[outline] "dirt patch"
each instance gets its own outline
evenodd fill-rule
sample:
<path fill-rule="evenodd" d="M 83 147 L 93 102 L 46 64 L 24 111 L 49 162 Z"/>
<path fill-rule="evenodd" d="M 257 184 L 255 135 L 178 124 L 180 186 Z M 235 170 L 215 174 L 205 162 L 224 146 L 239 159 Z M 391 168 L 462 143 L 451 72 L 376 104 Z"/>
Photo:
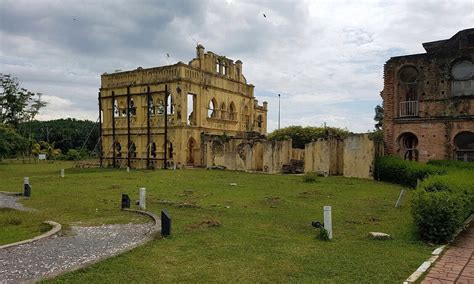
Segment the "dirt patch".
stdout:
<path fill-rule="evenodd" d="M 181 202 L 168 200 L 158 200 L 159 205 L 160 204 L 173 206 L 179 208 L 200 208 L 200 206 L 195 203 L 197 202 L 193 201 L 185 201 Z"/>
<path fill-rule="evenodd" d="M 371 223 L 377 223 L 383 220 L 380 219 L 380 218 L 372 216 L 371 215 L 368 219 L 368 222 Z"/>
<path fill-rule="evenodd" d="M 188 225 L 186 228 L 189 230 L 206 229 L 208 228 L 219 227 L 221 226 L 221 224 L 217 219 L 211 218 L 209 219 L 207 219 L 198 223 Z"/>

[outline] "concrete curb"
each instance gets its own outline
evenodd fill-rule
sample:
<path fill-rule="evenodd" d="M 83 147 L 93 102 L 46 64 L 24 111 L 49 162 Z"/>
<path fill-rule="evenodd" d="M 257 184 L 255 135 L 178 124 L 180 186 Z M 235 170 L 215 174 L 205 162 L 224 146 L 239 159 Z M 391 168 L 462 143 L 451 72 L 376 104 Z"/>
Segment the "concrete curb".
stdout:
<path fill-rule="evenodd" d="M 0 194 L 11 196 L 22 196 L 23 194 L 18 192 L 14 192 L 0 191 Z"/>
<path fill-rule="evenodd" d="M 68 269 L 58 272 L 57 272 L 44 276 L 38 278 L 25 281 L 24 283 L 34 283 L 45 280 L 54 278 L 67 273 L 82 269 L 107 259 L 117 256 L 126 252 L 128 252 L 153 240 L 157 234 L 161 232 L 161 221 L 152 213 L 147 211 L 130 209 L 121 209 L 124 211 L 145 215 L 149 217 L 153 220 L 154 224 L 148 234 L 140 241 L 133 245 L 118 251 L 110 255 L 104 256 L 94 260 L 78 265 L 70 267 Z"/>
<path fill-rule="evenodd" d="M 11 247 L 29 243 L 37 241 L 46 238 L 50 237 L 56 234 L 61 231 L 61 224 L 58 223 L 53 221 L 46 221 L 42 222 L 45 223 L 53 227 L 47 232 L 39 236 L 29 239 L 26 240 L 13 243 L 0 246 L 0 249 L 5 249 Z"/>
<path fill-rule="evenodd" d="M 403 282 L 404 284 L 408 284 L 415 283 L 436 261 L 447 249 L 449 245 L 443 245 L 433 250 L 432 255 L 429 259 L 422 263 L 414 273 Z M 470 223 L 474 220 L 474 214 L 470 214 L 472 215 L 466 219 L 462 228 L 459 229 L 455 234 L 453 238 L 450 243 L 466 228 L 468 227 Z"/>

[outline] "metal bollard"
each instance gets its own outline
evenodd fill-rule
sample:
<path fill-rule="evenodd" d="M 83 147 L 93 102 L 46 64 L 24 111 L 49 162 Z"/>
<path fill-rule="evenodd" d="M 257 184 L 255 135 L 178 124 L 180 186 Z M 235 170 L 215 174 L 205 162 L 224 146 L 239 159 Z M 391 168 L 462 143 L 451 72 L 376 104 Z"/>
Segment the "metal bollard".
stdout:
<path fill-rule="evenodd" d="M 29 183 L 29 177 L 24 177 L 24 188 L 23 195 L 26 197 L 30 197 L 31 195 L 31 187 Z"/>
<path fill-rule="evenodd" d="M 166 210 L 162 210 L 161 213 L 161 235 L 164 237 L 169 236 L 171 233 L 171 226 L 172 220 L 167 211 Z"/>
<path fill-rule="evenodd" d="M 121 207 L 122 209 L 129 208 L 130 208 L 130 199 L 128 195 L 126 194 L 122 194 Z"/>

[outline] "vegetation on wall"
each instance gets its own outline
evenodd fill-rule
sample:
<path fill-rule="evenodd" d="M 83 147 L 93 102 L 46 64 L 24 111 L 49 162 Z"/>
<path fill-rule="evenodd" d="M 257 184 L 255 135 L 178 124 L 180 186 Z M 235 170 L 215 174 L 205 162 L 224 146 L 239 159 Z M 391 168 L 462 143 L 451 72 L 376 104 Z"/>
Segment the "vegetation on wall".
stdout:
<path fill-rule="evenodd" d="M 335 127 L 329 127 L 325 126 L 321 127 L 314 127 L 291 126 L 283 128 L 274 131 L 268 135 L 268 139 L 271 140 L 281 141 L 292 139 L 292 146 L 295 148 L 299 148 L 303 149 L 307 143 L 309 143 L 320 138 L 327 138 L 332 137 L 341 138 L 345 138 L 349 136 L 350 132 L 346 129 L 339 128 Z"/>

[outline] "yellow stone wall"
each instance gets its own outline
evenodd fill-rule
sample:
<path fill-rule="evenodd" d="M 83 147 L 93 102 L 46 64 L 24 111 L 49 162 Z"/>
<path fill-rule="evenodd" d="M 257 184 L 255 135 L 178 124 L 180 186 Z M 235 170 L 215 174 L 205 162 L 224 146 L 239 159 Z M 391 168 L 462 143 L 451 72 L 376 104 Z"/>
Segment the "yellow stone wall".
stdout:
<path fill-rule="evenodd" d="M 102 75 L 99 95 L 101 115 L 103 163 L 109 166 L 113 165 L 114 141 L 121 144 L 121 158 L 116 150 L 115 166 L 126 167 L 128 164 L 128 149 L 134 149 L 128 145 L 129 135 L 136 148 L 135 154 L 130 153 L 130 166 L 134 168 L 147 168 L 147 153 L 151 152 L 153 142 L 156 146 L 156 160 L 148 166 L 162 168 L 164 147 L 164 117 L 165 87 L 168 91 L 172 108 L 168 110 L 168 138 L 167 155 L 172 164 L 199 166 L 204 165 L 203 149 L 201 149 L 201 133 L 234 136 L 238 136 L 249 130 L 266 134 L 267 128 L 267 102 L 260 106 L 254 96 L 254 86 L 247 83 L 242 73 L 242 64 L 210 52 L 204 53 L 203 46 L 198 46 L 196 58 L 187 65 L 181 62 L 174 65 L 145 69 L 139 67 L 135 70 Z M 188 99 L 194 97 L 193 115 L 189 120 Z M 150 114 L 148 117 L 148 98 L 150 98 Z M 209 106 L 212 100 L 214 107 Z M 129 116 L 127 109 L 131 110 Z"/>

